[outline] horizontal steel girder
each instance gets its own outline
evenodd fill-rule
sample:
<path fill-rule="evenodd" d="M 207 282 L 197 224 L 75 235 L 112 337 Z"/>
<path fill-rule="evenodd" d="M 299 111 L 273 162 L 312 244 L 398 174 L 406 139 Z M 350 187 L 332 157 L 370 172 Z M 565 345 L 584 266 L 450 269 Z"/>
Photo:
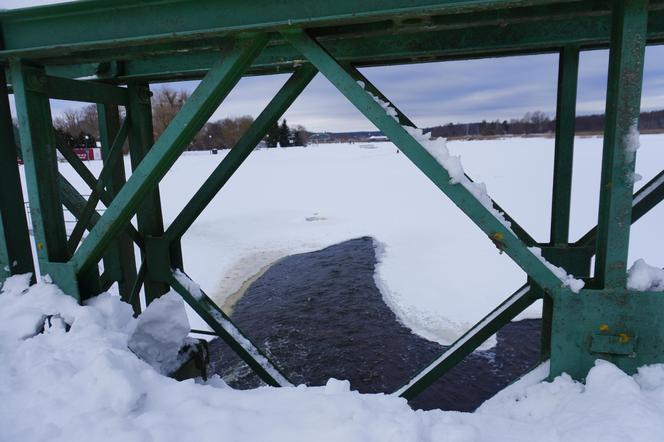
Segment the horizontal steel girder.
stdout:
<path fill-rule="evenodd" d="M 509 2 L 500 2 L 502 10 L 432 16 L 419 21 L 402 18 L 393 20 L 313 29 L 308 25 L 307 29 L 337 60 L 359 66 L 382 65 L 528 53 L 554 52 L 564 45 L 575 44 L 585 48 L 608 47 L 610 19 L 607 3 L 602 1 L 582 1 L 543 6 L 533 6 L 508 9 Z M 49 74 L 70 78 L 94 76 L 120 82 L 128 79 L 163 80 L 202 77 L 229 43 L 229 32 L 205 32 L 184 36 L 175 33 L 158 41 L 152 41 L 144 35 L 136 41 L 118 40 L 104 42 L 84 40 L 58 45 L 43 41 L 48 46 L 12 47 L 0 52 L 0 59 L 20 55 L 49 65 Z M 304 61 L 285 41 L 276 38 L 256 60 L 246 74 L 253 75 L 287 72 Z M 648 30 L 648 43 L 664 42 L 664 2 L 652 1 Z M 12 27 L 2 24 L 6 39 L 15 31 Z"/>
<path fill-rule="evenodd" d="M 205 36 L 221 35 L 241 31 L 261 32 L 299 27 L 314 27 L 368 23 L 384 20 L 396 20 L 412 27 L 430 25 L 431 17 L 441 14 L 457 14 L 467 12 L 500 11 L 518 7 L 528 7 L 558 4 L 588 4 L 579 0 L 413 0 L 406 2 L 399 0 L 366 0 L 362 2 L 343 0 L 332 2 L 325 0 L 283 0 L 276 4 L 271 0 L 256 0 L 249 2 L 242 0 L 199 0 L 195 2 L 187 0 L 98 0 L 2 12 L 0 22 L 4 31 L 4 46 L 7 51 L 22 51 L 80 45 L 91 47 L 118 46 L 122 44 L 196 39 Z"/>

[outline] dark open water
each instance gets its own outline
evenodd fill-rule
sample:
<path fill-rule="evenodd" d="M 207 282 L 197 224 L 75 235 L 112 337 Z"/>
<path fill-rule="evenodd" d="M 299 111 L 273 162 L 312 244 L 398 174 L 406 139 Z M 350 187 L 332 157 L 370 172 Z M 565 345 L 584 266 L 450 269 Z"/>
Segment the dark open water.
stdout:
<path fill-rule="evenodd" d="M 287 257 L 275 264 L 251 285 L 236 305 L 231 317 L 242 330 L 273 359 L 288 378 L 295 384 L 324 385 L 330 377 L 350 380 L 351 388 L 362 392 L 393 392 L 438 355 L 444 347 L 416 335 L 400 324 L 395 315 L 384 302 L 373 278 L 376 262 L 373 241 L 370 237 L 363 237 L 335 245 L 319 251 Z M 538 363 L 540 332 L 540 320 L 525 320 L 508 324 L 498 333 L 496 348 L 474 353 L 410 403 L 414 408 L 471 411 Z M 211 371 L 219 374 L 235 388 L 250 388 L 260 385 L 260 381 L 228 348 L 220 339 L 210 342 Z"/>

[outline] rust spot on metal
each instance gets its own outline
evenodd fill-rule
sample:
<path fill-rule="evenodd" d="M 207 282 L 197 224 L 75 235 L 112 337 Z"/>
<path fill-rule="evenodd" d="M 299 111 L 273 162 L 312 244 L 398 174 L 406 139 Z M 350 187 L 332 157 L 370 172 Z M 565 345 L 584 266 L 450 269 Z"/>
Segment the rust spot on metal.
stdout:
<path fill-rule="evenodd" d="M 504 234 L 500 232 L 493 232 L 489 237 L 493 243 L 499 251 L 502 254 L 505 249 L 506 248 L 504 243 L 503 242 L 504 238 Z"/>

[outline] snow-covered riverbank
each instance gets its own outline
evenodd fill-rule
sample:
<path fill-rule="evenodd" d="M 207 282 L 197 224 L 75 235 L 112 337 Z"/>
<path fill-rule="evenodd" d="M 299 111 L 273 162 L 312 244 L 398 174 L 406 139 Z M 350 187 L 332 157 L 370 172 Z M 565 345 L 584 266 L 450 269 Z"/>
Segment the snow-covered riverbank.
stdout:
<path fill-rule="evenodd" d="M 314 250 L 367 234 L 383 244 L 376 277 L 386 301 L 404 323 L 423 336 L 447 345 L 526 281 L 523 272 L 489 242 L 483 234 L 390 143 L 375 143 L 375 149 L 366 149 L 357 144 L 312 146 L 305 148 L 269 149 L 254 152 L 183 238 L 186 271 L 221 305 L 229 295 L 237 291 L 246 280 L 277 259 L 290 254 Z M 553 138 L 512 138 L 503 140 L 459 141 L 447 143 L 451 153 L 461 155 L 466 172 L 474 179 L 487 183 L 489 194 L 538 240 L 548 240 L 553 149 Z M 575 240 L 596 223 L 602 140 L 594 137 L 576 139 L 572 233 Z M 223 152 L 217 156 L 201 153 L 183 155 L 160 185 L 166 225 L 171 221 L 223 157 Z M 632 235 L 630 263 L 639 257 L 654 265 L 664 265 L 650 234 L 660 228 L 664 207 L 658 207 L 636 224 Z M 637 167 L 644 183 L 664 167 L 664 136 L 660 135 L 642 135 Z M 86 187 L 67 164 L 60 164 L 62 172 L 86 195 Z M 101 162 L 88 162 L 89 167 L 98 174 Z M 533 306 L 524 316 L 538 316 L 538 306 Z"/>

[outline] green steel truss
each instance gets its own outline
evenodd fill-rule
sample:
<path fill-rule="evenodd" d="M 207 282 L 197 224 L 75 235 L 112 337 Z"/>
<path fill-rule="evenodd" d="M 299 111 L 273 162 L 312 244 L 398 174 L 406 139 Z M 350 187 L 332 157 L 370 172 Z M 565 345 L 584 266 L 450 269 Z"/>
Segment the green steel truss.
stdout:
<path fill-rule="evenodd" d="M 664 362 L 664 303 L 656 293 L 634 293 L 627 290 L 625 276 L 630 226 L 664 198 L 664 170 L 633 195 L 634 150 L 632 141 L 639 114 L 645 45 L 664 42 L 664 0 L 436 0 L 302 1 L 180 0 L 93 0 L 0 13 L 0 76 L 0 137 L 0 283 L 11 274 L 34 272 L 34 263 L 66 292 L 82 301 L 117 283 L 122 297 L 140 313 L 142 292 L 146 304 L 173 288 L 230 347 L 270 386 L 290 385 L 284 375 L 185 274 L 180 239 L 266 134 L 319 71 L 380 130 L 511 259 L 529 276 L 525 284 L 394 393 L 409 399 L 416 396 L 536 300 L 543 299 L 542 359 L 551 359 L 551 377 L 566 371 L 581 379 L 597 357 L 609 359 L 630 372 L 643 363 Z M 494 201 L 482 203 L 470 189 L 473 184 L 456 184 L 417 138 L 414 123 L 358 71 L 358 67 L 549 52 L 559 54 L 558 95 L 550 242 L 540 245 Z M 213 112 L 244 76 L 287 72 L 292 75 L 169 226 L 164 226 L 158 184 Z M 573 244 L 569 237 L 577 82 L 580 51 L 596 48 L 610 48 L 602 179 L 598 225 Z M 55 145 L 49 98 L 97 103 L 104 167 L 97 179 L 71 150 Z M 158 140 L 153 140 L 150 101 L 150 82 L 200 78 L 200 84 Z M 33 259 L 16 159 L 17 154 L 7 94 L 14 94 L 36 254 Z M 56 150 L 60 151 L 91 190 L 86 200 L 57 170 Z M 586 289 L 574 294 L 531 249 L 535 245 L 547 260 L 586 282 Z M 65 230 L 63 206 L 79 220 L 69 236 Z M 121 152 L 128 141 L 133 173 L 126 177 Z M 390 105 L 397 115 L 393 119 L 376 99 Z M 107 208 L 101 216 L 96 209 L 101 202 Z M 136 265 L 135 247 L 140 251 L 140 266 Z M 590 263 L 596 255 L 593 275 Z"/>

